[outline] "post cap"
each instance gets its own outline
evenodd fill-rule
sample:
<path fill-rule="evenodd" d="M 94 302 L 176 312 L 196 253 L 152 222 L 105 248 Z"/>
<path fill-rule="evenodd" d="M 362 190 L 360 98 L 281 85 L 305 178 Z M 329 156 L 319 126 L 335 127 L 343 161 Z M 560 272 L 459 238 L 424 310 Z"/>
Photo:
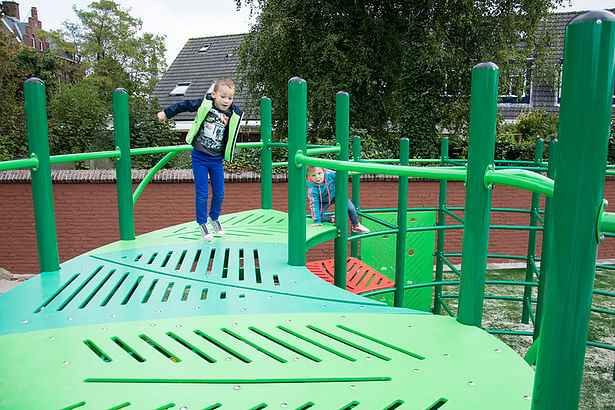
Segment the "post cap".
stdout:
<path fill-rule="evenodd" d="M 112 92 L 115 93 L 117 92 L 122 93 L 127 93 L 127 90 L 124 88 L 119 87 L 117 88 Z"/>
<path fill-rule="evenodd" d="M 594 11 L 589 11 L 582 14 L 572 19 L 568 25 L 580 23 L 590 21 L 615 21 L 615 15 L 609 11 L 605 10 L 592 10 Z"/>
<path fill-rule="evenodd" d="M 335 94 L 338 95 L 349 95 L 349 93 L 345 91 L 339 91 Z"/>
<path fill-rule="evenodd" d="M 23 83 L 35 83 L 44 84 L 44 82 L 40 79 L 36 77 L 32 77 L 28 79 Z"/>
<path fill-rule="evenodd" d="M 472 68 L 475 69 L 479 69 L 488 68 L 493 70 L 497 70 L 498 68 L 498 67 L 495 63 L 491 62 L 485 62 L 477 64 Z"/>
<path fill-rule="evenodd" d="M 261 100 L 272 100 L 267 96 L 263 96 L 262 95 Z"/>
<path fill-rule="evenodd" d="M 289 83 L 294 82 L 304 82 L 306 81 L 302 78 L 297 76 L 293 77 L 289 80 Z"/>

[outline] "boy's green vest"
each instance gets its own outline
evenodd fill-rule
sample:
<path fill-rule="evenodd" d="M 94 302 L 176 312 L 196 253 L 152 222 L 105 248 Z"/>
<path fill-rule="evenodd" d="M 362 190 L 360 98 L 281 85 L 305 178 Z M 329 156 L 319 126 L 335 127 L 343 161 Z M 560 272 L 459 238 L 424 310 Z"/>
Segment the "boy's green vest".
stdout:
<path fill-rule="evenodd" d="M 234 153 L 239 127 L 243 114 L 241 111 L 237 112 L 236 108 L 233 104 L 231 107 L 231 116 L 229 120 L 229 129 L 227 142 L 225 147 L 224 158 L 227 161 L 232 161 Z M 199 129 L 213 105 L 213 101 L 205 97 L 198 110 L 196 116 L 186 137 L 186 143 L 191 144 Z"/>

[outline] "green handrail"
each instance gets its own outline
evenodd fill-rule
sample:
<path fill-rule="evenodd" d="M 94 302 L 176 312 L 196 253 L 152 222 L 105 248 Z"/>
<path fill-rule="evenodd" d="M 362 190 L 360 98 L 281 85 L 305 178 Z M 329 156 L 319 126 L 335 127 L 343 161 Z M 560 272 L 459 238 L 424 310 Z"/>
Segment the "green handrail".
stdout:
<path fill-rule="evenodd" d="M 521 169 L 499 169 L 489 168 L 485 171 L 484 178 L 484 184 L 488 189 L 494 184 L 502 185 L 539 193 L 551 197 L 553 194 L 554 181 L 547 177 L 532 171 Z"/>
<path fill-rule="evenodd" d="M 448 167 L 444 168 L 436 167 L 424 167 L 402 166 L 379 164 L 367 164 L 363 162 L 358 163 L 333 160 L 312 157 L 298 153 L 294 156 L 295 166 L 306 165 L 317 166 L 336 170 L 359 171 L 367 173 L 377 173 L 390 175 L 425 178 L 442 179 L 461 181 L 465 181 L 466 175 L 465 167 Z"/>
<path fill-rule="evenodd" d="M 119 149 L 112 150 L 102 151 L 82 153 L 64 154 L 51 156 L 50 159 L 51 164 L 55 164 L 69 162 L 75 162 L 95 159 L 110 158 L 120 158 L 121 154 Z"/>
<path fill-rule="evenodd" d="M 39 161 L 36 155 L 32 153 L 32 156 L 28 158 L 8 161 L 0 162 L 0 171 L 19 169 L 26 168 L 31 168 L 36 171 L 39 165 Z"/>
<path fill-rule="evenodd" d="M 153 168 L 152 167 L 144 179 L 140 183 L 134 191 L 132 201 L 134 206 L 137 200 L 147 185 L 153 178 L 157 172 L 161 169 L 173 158 L 181 152 L 179 151 L 168 152 Z"/>

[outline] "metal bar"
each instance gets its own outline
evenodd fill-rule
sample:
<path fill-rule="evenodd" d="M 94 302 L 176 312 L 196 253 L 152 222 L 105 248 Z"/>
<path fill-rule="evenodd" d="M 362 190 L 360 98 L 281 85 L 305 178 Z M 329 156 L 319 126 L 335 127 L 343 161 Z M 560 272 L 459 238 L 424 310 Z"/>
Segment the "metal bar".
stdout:
<path fill-rule="evenodd" d="M 173 158 L 180 152 L 176 151 L 174 152 L 170 152 L 166 155 L 151 169 L 145 177 L 139 184 L 135 190 L 132 196 L 132 201 L 133 207 L 145 188 L 153 178 L 157 172 L 161 169 Z"/>
<path fill-rule="evenodd" d="M 529 230 L 528 235 L 527 260 L 526 264 L 525 281 L 528 282 L 532 280 L 534 276 L 534 271 L 532 267 L 533 260 L 536 255 L 536 244 L 537 232 L 534 230 Z M 537 225 L 536 211 L 540 205 L 540 194 L 533 192 L 532 195 L 530 209 L 531 210 L 529 224 L 532 228 Z M 544 142 L 539 139 L 536 144 L 534 160 L 537 165 L 542 161 L 542 159 L 544 152 Z M 529 311 L 525 303 L 522 309 L 522 323 L 528 324 L 531 308 L 530 306 Z M 524 290 L 524 301 L 530 301 L 532 294 L 532 287 L 526 286 Z"/>
<path fill-rule="evenodd" d="M 615 15 L 606 11 L 591 11 L 574 18 L 566 28 L 557 158 L 557 173 L 552 204 L 553 222 L 549 243 L 552 253 L 549 257 L 549 270 L 558 274 L 549 276 L 546 284 L 543 317 L 540 330 L 540 343 L 537 358 L 532 404 L 532 409 L 563 408 L 578 408 L 586 347 L 586 337 L 588 332 L 597 249 L 597 217 L 603 198 L 607 152 L 611 120 L 615 63 Z"/>
<path fill-rule="evenodd" d="M 36 156 L 32 156 L 29 158 L 0 162 L 0 171 L 19 169 L 30 168 L 37 169 L 39 165 L 39 161 Z"/>
<path fill-rule="evenodd" d="M 182 144 L 184 145 L 164 146 L 151 147 L 137 148 L 132 148 L 130 151 L 130 155 L 133 156 L 161 153 L 176 152 L 190 151 L 194 148 L 188 144 Z"/>
<path fill-rule="evenodd" d="M 272 209 L 272 151 L 271 147 L 272 129 L 272 110 L 271 99 L 267 97 L 262 97 L 260 101 L 260 108 L 261 128 L 260 128 L 262 147 L 261 154 L 261 209 Z"/>
<path fill-rule="evenodd" d="M 45 96 L 45 86 L 42 80 L 35 78 L 30 78 L 24 82 L 24 93 L 26 113 L 26 123 L 30 156 L 38 158 L 38 166 L 36 170 L 31 170 L 33 204 L 38 248 L 39 266 L 41 272 L 59 271 L 59 260 L 52 184 L 48 134 L 47 111 Z"/>
<path fill-rule="evenodd" d="M 288 169 L 288 205 L 289 215 L 288 238 L 288 264 L 292 266 L 305 266 L 306 260 L 306 220 L 305 216 L 306 204 L 306 174 L 305 167 L 293 160 L 298 154 L 306 152 L 307 128 L 307 83 L 303 78 L 293 77 L 288 81 L 288 130 L 289 134 L 288 155 L 289 162 Z"/>
<path fill-rule="evenodd" d="M 104 151 L 84 153 L 64 154 L 52 156 L 51 155 L 50 160 L 51 164 L 55 164 L 75 161 L 75 162 L 95 159 L 108 158 L 121 158 L 121 153 L 119 149 L 114 150 Z"/>
<path fill-rule="evenodd" d="M 359 171 L 367 173 L 377 173 L 389 175 L 428 178 L 464 181 L 466 176 L 466 172 L 465 167 L 451 167 L 447 168 L 433 167 L 405 167 L 393 165 L 377 164 L 371 164 L 348 162 L 311 157 L 301 154 L 296 154 L 294 157 L 295 164 L 300 164 L 324 167 L 336 170 Z"/>
<path fill-rule="evenodd" d="M 307 155 L 317 155 L 327 153 L 339 153 L 341 149 L 341 147 L 337 146 L 333 147 L 317 148 L 308 148 L 307 151 Z"/>
<path fill-rule="evenodd" d="M 348 249 L 348 172 L 345 170 L 340 170 L 336 172 L 335 180 L 336 182 L 335 205 L 335 222 L 338 232 L 334 242 L 334 284 L 342 289 L 346 289 Z M 349 127 L 350 129 L 349 120 L 350 116 L 349 111 L 349 93 L 341 91 L 336 94 L 335 128 L 336 132 L 336 142 L 340 149 L 337 154 L 336 158 L 340 161 L 348 161 Z"/>
<path fill-rule="evenodd" d="M 553 196 L 553 181 L 549 178 L 535 172 L 529 170 L 519 169 L 498 169 L 492 168 L 486 170 L 484 176 L 484 184 L 487 186 L 494 184 L 502 185 L 539 193 L 548 196 Z"/>
<path fill-rule="evenodd" d="M 352 201 L 356 208 L 359 215 L 362 215 L 360 208 L 360 174 L 353 173 L 351 178 L 352 194 Z M 358 163 L 361 159 L 361 137 L 356 135 L 352 137 L 352 160 Z M 358 241 L 351 241 L 351 246 L 350 253 L 352 257 L 360 258 L 359 249 L 359 245 Z M 351 232 L 351 236 L 355 235 Z"/>
<path fill-rule="evenodd" d="M 466 201 L 464 221 L 462 268 L 458 314 L 457 319 L 460 323 L 480 327 L 482 319 L 484 286 L 489 233 L 491 200 L 491 190 L 484 185 L 484 173 L 489 167 L 493 167 L 498 93 L 498 67 L 493 63 L 482 63 L 475 66 L 472 71 L 471 98 L 469 133 L 469 148 L 466 189 Z"/>
<path fill-rule="evenodd" d="M 129 113 L 128 92 L 122 88 L 117 88 L 112 92 L 114 134 L 116 149 L 121 154 L 116 163 L 116 182 L 120 236 L 120 240 L 135 240 L 134 212 L 132 196 L 132 182 L 130 144 Z"/>
<path fill-rule="evenodd" d="M 398 202 L 397 223 L 398 227 L 397 231 L 395 252 L 396 256 L 395 271 L 395 284 L 394 307 L 404 307 L 404 291 L 405 273 L 406 253 L 407 219 L 408 183 L 408 177 L 400 176 L 398 179 Z M 400 143 L 400 165 L 404 166 L 408 166 L 409 150 L 409 140 L 406 138 L 401 138 Z"/>
<path fill-rule="evenodd" d="M 444 250 L 445 230 L 438 230 L 437 233 L 435 259 L 436 265 L 435 278 L 436 282 L 442 281 L 443 275 L 443 262 L 442 257 Z M 446 225 L 446 218 L 447 180 L 440 180 L 439 185 L 439 194 L 437 218 L 437 226 L 441 227 Z M 440 297 L 442 293 L 442 286 L 437 284 L 434 288 L 434 294 L 432 312 L 434 314 L 440 314 L 441 308 Z M 449 138 L 445 136 L 441 138 L 441 144 L 440 148 L 441 156 L 441 166 L 445 166 L 446 160 L 448 159 L 449 143 Z"/>

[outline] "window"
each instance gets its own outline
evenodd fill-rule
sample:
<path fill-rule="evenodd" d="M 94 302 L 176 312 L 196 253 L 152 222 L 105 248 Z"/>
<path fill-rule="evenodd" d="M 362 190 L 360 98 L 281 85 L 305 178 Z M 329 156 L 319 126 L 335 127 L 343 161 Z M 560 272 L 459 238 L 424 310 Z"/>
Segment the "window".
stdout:
<path fill-rule="evenodd" d="M 178 82 L 175 87 L 169 94 L 171 96 L 182 96 L 184 95 L 191 84 L 191 82 Z"/>
<path fill-rule="evenodd" d="M 211 45 L 210 43 L 204 43 L 202 47 L 199 49 L 199 53 L 202 53 L 207 52 Z"/>
<path fill-rule="evenodd" d="M 32 48 L 36 48 L 35 41 L 35 40 L 32 36 L 31 41 L 31 46 Z"/>
<path fill-rule="evenodd" d="M 44 45 L 42 40 L 39 40 L 39 49 L 40 51 L 44 51 L 43 49 L 43 45 Z"/>
<path fill-rule="evenodd" d="M 513 61 L 507 68 L 509 78 L 507 82 L 502 82 L 500 85 L 500 94 L 501 102 L 505 104 L 530 104 L 531 90 L 531 61 L 528 61 L 523 64 L 515 64 Z"/>

